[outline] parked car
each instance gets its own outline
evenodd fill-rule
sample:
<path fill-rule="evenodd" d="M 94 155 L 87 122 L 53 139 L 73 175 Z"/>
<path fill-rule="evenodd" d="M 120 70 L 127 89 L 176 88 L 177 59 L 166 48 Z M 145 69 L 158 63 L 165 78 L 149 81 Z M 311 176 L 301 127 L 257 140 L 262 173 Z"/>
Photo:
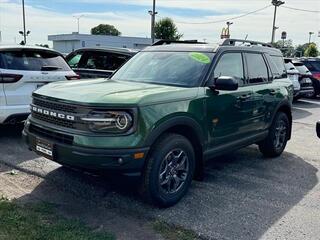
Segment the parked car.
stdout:
<path fill-rule="evenodd" d="M 115 73 L 110 80 L 103 79 L 73 82 L 62 84 L 54 83 L 37 90 L 33 93 L 32 115 L 26 120 L 23 136 L 29 147 L 37 153 L 63 165 L 94 170 L 110 170 L 129 175 L 141 175 L 140 191 L 146 199 L 155 204 L 166 207 L 177 203 L 186 193 L 193 178 L 199 179 L 203 170 L 204 160 L 253 144 L 258 144 L 260 151 L 267 157 L 276 157 L 282 154 L 291 135 L 292 121 L 291 109 L 293 94 L 293 84 L 282 71 L 276 73 L 276 69 L 285 69 L 281 51 L 266 44 L 244 40 L 227 39 L 219 45 L 213 44 L 170 44 L 148 47 L 137 54 Z M 281 67 L 272 61 L 273 57 L 282 58 Z M 238 42 L 248 44 L 238 46 Z M 270 66 L 278 66 L 271 71 Z"/>
<path fill-rule="evenodd" d="M 7 123 L 13 123 L 20 122 L 26 119 L 30 111 L 31 95 L 34 90 L 50 82 L 75 79 L 79 78 L 70 68 L 60 53 L 46 48 L 26 46 L 0 46 L 0 124 Z"/>
<path fill-rule="evenodd" d="M 297 60 L 291 60 L 292 63 L 299 72 L 300 76 L 299 74 L 300 91 L 299 95 L 294 98 L 297 99 L 298 99 L 302 97 L 310 97 L 314 96 L 315 92 L 313 85 L 312 75 L 308 69 L 307 69 L 303 63 Z"/>
<path fill-rule="evenodd" d="M 297 98 L 299 96 L 301 87 L 300 85 L 299 78 L 300 74 L 299 72 L 292 63 L 291 60 L 292 59 L 285 59 L 285 67 L 289 78 L 292 82 L 294 89 L 294 98 Z"/>
<path fill-rule="evenodd" d="M 313 85 L 315 92 L 313 96 L 314 97 L 320 95 L 320 58 L 303 58 L 299 60 L 308 68 L 308 69 L 312 74 L 312 78 Z"/>
<path fill-rule="evenodd" d="M 137 50 L 130 49 L 124 48 L 83 48 L 75 51 L 69 54 L 66 58 L 68 63 L 73 70 L 82 78 L 107 78 L 111 76 L 114 72 L 133 56 L 137 53 Z"/>
<path fill-rule="evenodd" d="M 299 59 L 309 70 L 313 75 L 313 77 L 319 80 L 320 80 L 320 58 L 303 58 Z"/>

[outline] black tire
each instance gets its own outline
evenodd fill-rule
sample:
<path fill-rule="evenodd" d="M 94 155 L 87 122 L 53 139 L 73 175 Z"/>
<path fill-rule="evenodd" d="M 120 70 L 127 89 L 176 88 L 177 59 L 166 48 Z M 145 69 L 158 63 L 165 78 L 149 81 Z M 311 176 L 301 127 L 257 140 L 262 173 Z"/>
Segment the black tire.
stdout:
<path fill-rule="evenodd" d="M 140 192 L 145 200 L 152 204 L 162 207 L 168 207 L 177 203 L 187 192 L 193 178 L 195 166 L 195 155 L 193 147 L 189 140 L 182 135 L 174 134 L 163 134 L 160 138 L 152 147 L 149 155 L 147 161 L 142 177 Z M 170 192 L 170 186 L 173 190 L 178 180 L 184 179 L 184 181 L 179 183 L 179 187 L 177 186 L 176 192 Z M 182 168 L 182 162 L 184 162 L 183 167 L 188 170 L 172 170 L 175 166 L 179 166 L 179 169 Z M 165 182 L 167 180 L 168 184 L 159 184 Z M 177 160 L 178 155 L 181 160 Z M 170 164 L 168 159 L 172 159 Z M 178 154 L 181 149 L 181 155 Z M 175 160 L 176 164 L 173 163 Z"/>
<path fill-rule="evenodd" d="M 262 154 L 267 157 L 276 157 L 280 155 L 281 155 L 285 148 L 289 137 L 290 129 L 290 123 L 288 117 L 285 113 L 281 112 L 278 112 L 275 117 L 273 122 L 269 130 L 269 133 L 266 139 L 259 143 L 259 148 Z M 282 128 L 285 127 L 285 129 Z M 281 134 L 279 132 L 280 130 Z M 279 136 L 279 138 L 276 137 Z"/>

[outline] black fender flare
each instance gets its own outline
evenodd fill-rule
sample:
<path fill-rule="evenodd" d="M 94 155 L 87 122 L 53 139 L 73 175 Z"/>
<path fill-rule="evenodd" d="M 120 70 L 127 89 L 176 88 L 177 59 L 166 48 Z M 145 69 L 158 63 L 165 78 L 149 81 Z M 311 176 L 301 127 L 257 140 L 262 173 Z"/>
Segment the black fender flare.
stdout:
<path fill-rule="evenodd" d="M 205 136 L 202 129 L 200 125 L 197 121 L 192 118 L 188 116 L 176 116 L 166 120 L 155 127 L 154 128 L 148 136 L 145 141 L 145 146 L 150 146 L 155 142 L 158 137 L 169 129 L 178 126 L 184 126 L 189 127 L 193 130 L 196 135 L 202 146 L 205 144 L 206 140 L 205 141 Z"/>

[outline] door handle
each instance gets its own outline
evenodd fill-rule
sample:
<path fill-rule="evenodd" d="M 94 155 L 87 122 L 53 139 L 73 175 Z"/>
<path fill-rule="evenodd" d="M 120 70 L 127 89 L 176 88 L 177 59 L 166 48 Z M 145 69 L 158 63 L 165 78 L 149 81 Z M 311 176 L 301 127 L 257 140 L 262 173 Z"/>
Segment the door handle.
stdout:
<path fill-rule="evenodd" d="M 237 100 L 243 101 L 249 99 L 251 96 L 251 94 L 244 94 L 246 95 L 242 95 L 238 97 L 237 96 Z"/>

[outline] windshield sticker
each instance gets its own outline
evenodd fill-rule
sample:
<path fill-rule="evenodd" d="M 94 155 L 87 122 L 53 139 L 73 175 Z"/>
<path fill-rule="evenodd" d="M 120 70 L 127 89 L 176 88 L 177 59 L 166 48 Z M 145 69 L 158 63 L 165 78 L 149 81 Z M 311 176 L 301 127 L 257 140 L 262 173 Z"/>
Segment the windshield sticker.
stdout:
<path fill-rule="evenodd" d="M 211 60 L 210 59 L 206 54 L 198 52 L 191 52 L 189 55 L 191 58 L 201 63 L 206 64 L 210 64 Z"/>

